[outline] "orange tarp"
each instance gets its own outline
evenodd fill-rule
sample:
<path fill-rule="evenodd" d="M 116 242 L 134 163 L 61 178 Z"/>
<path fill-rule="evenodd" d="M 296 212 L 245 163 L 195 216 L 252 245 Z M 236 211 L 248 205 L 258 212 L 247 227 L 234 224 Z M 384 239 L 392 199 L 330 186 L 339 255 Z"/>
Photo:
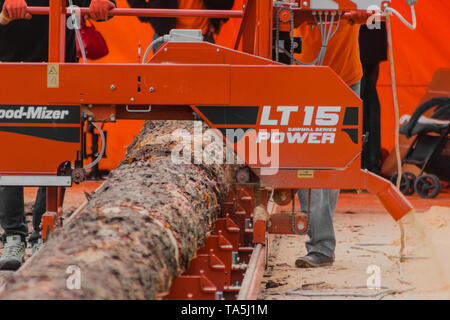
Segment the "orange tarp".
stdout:
<path fill-rule="evenodd" d="M 432 78 L 437 69 L 450 67 L 450 20 L 447 16 L 450 12 L 450 1 L 434 0 L 418 0 L 416 5 L 417 29 L 413 31 L 406 27 L 395 17 L 391 17 L 395 68 L 400 115 L 410 114 L 416 109 Z M 383 62 L 380 67 L 380 76 L 377 89 L 381 100 L 381 114 L 382 146 L 390 151 L 394 144 L 394 115 L 389 62 Z M 407 20 L 411 21 L 410 9 L 403 0 L 393 0 L 393 5 Z"/>
<path fill-rule="evenodd" d="M 450 20 L 447 16 L 450 12 L 450 1 L 434 0 L 419 0 L 416 6 L 418 27 L 414 32 L 402 24 L 396 17 L 392 17 L 392 22 L 396 76 L 400 109 L 400 115 L 413 112 L 425 92 L 434 72 L 438 69 L 444 67 L 450 67 Z M 141 22 L 135 17 L 117 17 L 105 22 L 96 24 L 96 28 L 104 35 L 110 50 L 109 55 L 97 62 L 123 63 L 130 62 L 138 62 L 138 48 L 140 42 L 142 51 L 150 44 L 153 34 L 150 24 Z M 138 133 L 144 121 L 121 120 L 114 124 L 106 124 L 105 128 L 108 132 L 108 147 L 107 152 L 108 158 L 101 161 L 101 169 L 114 169 L 125 154 L 126 147 Z M 388 62 L 383 62 L 380 68 L 380 76 L 378 87 L 382 108 L 382 146 L 389 150 L 394 146 L 394 126 L 392 94 Z M 233 47 L 236 36 L 240 23 L 240 19 L 233 19 L 225 24 L 217 38 L 217 43 L 224 46 Z M 407 20 L 411 21 L 409 8 L 405 4 L 405 0 L 393 0 L 393 6 L 405 16 Z M 128 7 L 126 0 L 117 0 L 118 7 Z M 242 8 L 242 0 L 236 0 L 235 8 Z"/>

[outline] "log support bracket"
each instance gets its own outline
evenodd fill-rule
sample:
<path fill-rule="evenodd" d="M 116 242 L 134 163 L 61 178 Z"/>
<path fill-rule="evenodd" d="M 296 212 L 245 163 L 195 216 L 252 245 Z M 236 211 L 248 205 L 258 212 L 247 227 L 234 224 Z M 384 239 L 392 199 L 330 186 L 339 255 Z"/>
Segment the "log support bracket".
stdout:
<path fill-rule="evenodd" d="M 223 217 L 216 220 L 213 233 L 206 239 L 203 248 L 199 249 L 195 258 L 191 261 L 188 269 L 173 282 L 170 292 L 164 299 L 220 299 L 235 300 L 242 291 L 244 278 L 249 276 L 247 272 L 256 244 L 264 246 L 266 241 L 266 221 L 260 219 L 253 222 L 256 201 L 251 188 L 237 186 L 229 191 L 228 198 L 223 205 Z M 256 279 L 246 283 L 254 285 L 260 283 Z M 245 288 L 246 292 L 253 292 L 255 291 Z M 258 267 L 252 265 L 253 269 Z"/>

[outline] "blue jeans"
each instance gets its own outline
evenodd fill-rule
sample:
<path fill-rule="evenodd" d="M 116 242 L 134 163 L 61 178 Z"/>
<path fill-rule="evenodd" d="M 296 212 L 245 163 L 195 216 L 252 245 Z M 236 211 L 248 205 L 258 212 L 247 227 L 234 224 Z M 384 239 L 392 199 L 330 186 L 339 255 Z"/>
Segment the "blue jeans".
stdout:
<path fill-rule="evenodd" d="M 7 236 L 16 235 L 20 235 L 24 242 L 29 233 L 24 210 L 24 198 L 23 187 L 0 187 L 0 224 L 4 231 L 2 237 L 2 241 L 5 241 Z M 32 217 L 33 232 L 29 239 L 30 243 L 37 241 L 39 237 L 41 218 L 46 210 L 46 187 L 40 187 L 37 193 L 35 203 L 33 209 L 33 219 Z M 64 199 L 65 188 L 62 188 L 61 198 Z"/>
<path fill-rule="evenodd" d="M 325 255 L 329 257 L 334 257 L 336 242 L 333 223 L 334 214 L 339 194 L 339 189 L 311 189 L 311 198 L 308 235 L 310 239 L 306 243 L 306 248 L 308 253 L 313 252 L 317 252 Z M 308 189 L 300 189 L 298 192 L 299 202 L 300 200 L 301 211 L 306 212 L 308 211 Z M 356 94 L 360 95 L 361 82 L 360 81 L 350 87 Z"/>

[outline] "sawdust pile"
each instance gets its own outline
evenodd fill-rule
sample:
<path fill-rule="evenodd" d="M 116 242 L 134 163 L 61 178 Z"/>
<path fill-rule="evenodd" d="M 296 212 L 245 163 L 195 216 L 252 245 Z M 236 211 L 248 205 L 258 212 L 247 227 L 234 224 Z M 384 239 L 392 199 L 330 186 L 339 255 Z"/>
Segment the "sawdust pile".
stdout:
<path fill-rule="evenodd" d="M 411 282 L 417 289 L 425 291 L 440 290 L 450 290 L 450 208 L 434 206 L 426 212 L 418 214 L 414 212 L 409 214 L 402 219 L 404 225 L 405 235 L 405 249 L 404 253 L 406 256 L 427 257 L 427 259 L 408 259 L 402 263 L 404 279 Z M 399 240 L 394 244 L 399 244 Z"/>

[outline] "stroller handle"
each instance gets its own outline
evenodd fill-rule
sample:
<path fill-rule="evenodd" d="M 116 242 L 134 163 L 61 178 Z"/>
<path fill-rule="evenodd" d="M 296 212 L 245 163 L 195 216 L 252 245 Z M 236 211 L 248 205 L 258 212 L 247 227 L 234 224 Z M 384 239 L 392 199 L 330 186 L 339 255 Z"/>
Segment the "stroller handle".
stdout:
<path fill-rule="evenodd" d="M 400 131 L 404 134 L 409 138 L 412 136 L 412 131 L 417 122 L 422 115 L 423 114 L 430 109 L 436 106 L 440 106 L 444 104 L 448 103 L 450 109 L 450 97 L 435 97 L 425 102 L 418 107 L 412 115 L 408 122 L 404 125 L 402 126 Z"/>

